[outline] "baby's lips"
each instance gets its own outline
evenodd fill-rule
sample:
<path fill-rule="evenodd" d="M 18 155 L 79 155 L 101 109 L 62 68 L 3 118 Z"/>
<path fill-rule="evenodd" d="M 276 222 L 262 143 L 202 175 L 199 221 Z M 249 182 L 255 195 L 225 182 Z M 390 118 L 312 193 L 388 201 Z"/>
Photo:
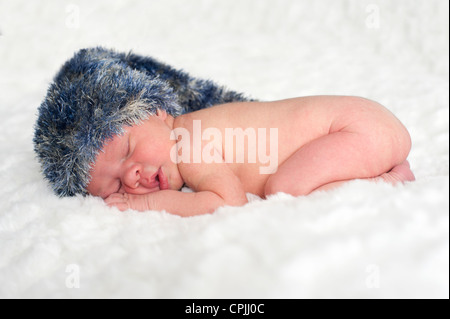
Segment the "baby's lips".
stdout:
<path fill-rule="evenodd" d="M 158 178 L 159 176 L 159 181 L 160 185 L 159 186 L 161 190 L 164 190 L 169 189 L 168 179 L 167 178 L 164 173 L 162 169 L 161 168 L 157 171 L 159 171 Z"/>
<path fill-rule="evenodd" d="M 141 178 L 139 182 L 139 183 L 141 186 L 146 188 L 149 189 L 159 188 L 160 183 L 157 177 L 158 177 L 159 171 L 160 171 L 159 169 L 149 178 Z"/>

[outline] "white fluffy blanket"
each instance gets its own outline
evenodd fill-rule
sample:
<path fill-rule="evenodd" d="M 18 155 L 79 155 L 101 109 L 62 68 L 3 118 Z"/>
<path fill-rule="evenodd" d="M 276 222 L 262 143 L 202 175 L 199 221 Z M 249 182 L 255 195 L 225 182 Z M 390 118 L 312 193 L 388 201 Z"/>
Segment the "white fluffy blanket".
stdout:
<path fill-rule="evenodd" d="M 0 195 L 0 298 L 112 297 L 189 298 L 219 297 L 304 298 L 391 298 L 449 298 L 449 21 L 448 0 L 324 0 L 312 1 L 290 0 L 244 0 L 205 1 L 199 0 L 108 1 L 12 1 L 0 0 L 0 173 L 2 185 Z M 32 148 L 32 138 L 37 109 L 55 72 L 78 48 L 99 45 L 152 56 L 201 77 L 209 78 L 260 99 L 271 100 L 297 96 L 324 94 L 359 95 L 378 101 L 393 111 L 408 128 L 412 136 L 413 146 L 409 159 L 417 178 L 416 182 L 398 186 L 355 181 L 333 191 L 296 198 L 281 193 L 264 201 L 257 199 L 240 208 L 223 207 L 212 215 L 182 218 L 162 212 L 124 213 L 108 208 L 97 198 L 56 198 L 42 178 Z"/>

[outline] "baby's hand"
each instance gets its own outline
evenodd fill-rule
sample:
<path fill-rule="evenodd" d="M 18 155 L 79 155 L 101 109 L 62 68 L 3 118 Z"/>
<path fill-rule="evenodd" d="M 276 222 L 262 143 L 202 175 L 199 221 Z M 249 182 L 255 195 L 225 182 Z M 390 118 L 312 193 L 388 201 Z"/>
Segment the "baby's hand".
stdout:
<path fill-rule="evenodd" d="M 131 209 L 139 211 L 143 211 L 150 210 L 149 199 L 149 194 L 140 195 L 136 195 L 125 193 L 116 193 L 112 194 L 104 200 L 107 205 L 111 207 L 117 207 L 121 211 L 125 211 Z"/>

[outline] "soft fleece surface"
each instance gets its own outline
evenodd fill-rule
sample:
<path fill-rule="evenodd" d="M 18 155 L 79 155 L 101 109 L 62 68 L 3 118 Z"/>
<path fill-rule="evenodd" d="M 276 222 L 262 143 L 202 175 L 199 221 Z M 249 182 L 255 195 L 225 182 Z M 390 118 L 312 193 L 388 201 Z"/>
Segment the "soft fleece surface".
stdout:
<path fill-rule="evenodd" d="M 147 297 L 154 298 L 253 297 L 274 298 L 331 297 L 346 298 L 449 297 L 449 163 L 448 0 L 326 0 L 314 1 L 282 0 L 168 1 L 2 1 L 0 5 L 0 171 L 2 185 L 0 195 L 0 297 L 18 298 L 25 297 Z M 150 55 L 200 77 L 209 78 L 259 99 L 271 100 L 297 96 L 326 94 L 357 95 L 379 101 L 395 113 L 410 130 L 413 146 L 409 159 L 417 178 L 416 182 L 398 186 L 355 181 L 333 191 L 297 198 L 280 193 L 265 201 L 257 199 L 240 208 L 225 207 L 210 215 L 184 219 L 164 212 L 124 213 L 108 208 L 98 199 L 81 197 L 60 199 L 53 195 L 41 176 L 32 149 L 32 138 L 37 109 L 53 76 L 63 62 L 78 49 L 98 45 Z"/>

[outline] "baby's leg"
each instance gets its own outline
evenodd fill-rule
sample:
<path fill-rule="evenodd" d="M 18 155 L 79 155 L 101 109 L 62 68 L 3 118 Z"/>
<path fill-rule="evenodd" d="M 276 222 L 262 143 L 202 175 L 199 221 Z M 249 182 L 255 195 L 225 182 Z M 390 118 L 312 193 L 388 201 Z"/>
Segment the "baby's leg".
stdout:
<path fill-rule="evenodd" d="M 389 171 L 377 177 L 369 178 L 367 180 L 378 182 L 387 182 L 393 184 L 401 183 L 409 181 L 414 181 L 415 177 L 413 173 L 410 168 L 409 162 L 406 159 L 404 162 L 396 166 Z M 336 182 L 329 183 L 315 189 L 314 191 L 322 190 L 326 191 L 340 186 L 345 183 L 349 181 L 340 181 Z"/>
<path fill-rule="evenodd" d="M 396 175 L 401 167 L 403 172 L 405 167 L 400 165 L 405 161 L 411 146 L 409 134 L 404 127 L 391 113 L 375 102 L 365 101 L 366 105 L 362 105 L 330 126 L 330 133 L 314 140 L 299 149 L 278 168 L 277 172 L 268 179 L 265 190 L 266 196 L 280 191 L 289 193 L 295 196 L 308 194 L 315 190 L 335 187 L 340 183 L 353 179 L 380 178 L 387 180 Z M 404 180 L 410 179 L 409 174 Z"/>

